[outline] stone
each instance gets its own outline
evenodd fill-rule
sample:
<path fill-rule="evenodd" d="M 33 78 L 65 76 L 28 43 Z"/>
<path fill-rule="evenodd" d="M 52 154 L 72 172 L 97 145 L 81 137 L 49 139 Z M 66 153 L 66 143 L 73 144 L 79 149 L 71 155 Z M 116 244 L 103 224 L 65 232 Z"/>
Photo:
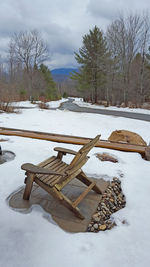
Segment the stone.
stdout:
<path fill-rule="evenodd" d="M 101 203 L 101 207 L 104 207 L 105 209 L 106 205 L 105 203 Z"/>
<path fill-rule="evenodd" d="M 96 217 L 97 218 L 99 215 L 98 211 L 97 213 L 95 213 L 92 217 L 92 218 L 94 221 Z"/>
<path fill-rule="evenodd" d="M 112 224 L 112 222 L 113 221 L 109 220 L 108 219 L 107 224 Z"/>
<path fill-rule="evenodd" d="M 125 108 L 126 106 L 126 105 L 123 101 L 120 106 L 121 108 Z"/>
<path fill-rule="evenodd" d="M 103 209 L 102 211 L 104 215 L 106 215 L 106 211 Z"/>
<path fill-rule="evenodd" d="M 121 182 L 117 177 L 113 177 L 113 181 L 116 182 L 120 181 L 118 182 L 121 183 Z"/>
<path fill-rule="evenodd" d="M 118 198 L 121 202 L 122 200 L 122 195 L 120 194 L 119 193 Z"/>
<path fill-rule="evenodd" d="M 102 161 L 109 161 L 115 163 L 116 163 L 118 162 L 117 157 L 116 159 L 114 155 L 111 155 L 107 153 L 101 153 L 103 154 L 98 153 L 97 152 L 96 157 Z"/>
<path fill-rule="evenodd" d="M 99 227 L 98 224 L 94 224 L 93 226 L 95 230 L 96 228 L 96 231 Z"/>
<path fill-rule="evenodd" d="M 107 224 L 107 229 L 111 230 L 115 225 L 116 224 L 112 223 L 108 225 Z"/>
<path fill-rule="evenodd" d="M 99 226 L 99 230 L 103 231 L 106 230 L 107 227 L 106 224 L 101 225 Z"/>
<path fill-rule="evenodd" d="M 93 221 L 95 222 L 99 222 L 100 220 L 100 216 L 99 218 L 100 214 L 99 212 L 97 213 L 95 213 L 92 217 Z"/>
<path fill-rule="evenodd" d="M 141 136 L 133 132 L 125 130 L 117 130 L 112 132 L 108 139 L 109 141 L 118 142 L 123 142 L 131 144 L 140 145 L 147 146 L 146 142 L 143 140 Z"/>
<path fill-rule="evenodd" d="M 94 222 L 99 222 L 100 221 L 100 217 L 96 217 L 94 220 Z"/>

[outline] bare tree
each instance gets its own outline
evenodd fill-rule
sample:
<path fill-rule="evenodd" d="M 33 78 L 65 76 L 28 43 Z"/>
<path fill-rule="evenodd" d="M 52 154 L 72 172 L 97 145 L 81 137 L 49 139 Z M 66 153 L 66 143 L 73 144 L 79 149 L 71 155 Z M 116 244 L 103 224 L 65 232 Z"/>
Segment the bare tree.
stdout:
<path fill-rule="evenodd" d="M 141 43 L 140 41 L 141 39 L 141 32 L 143 21 L 140 15 L 136 14 L 135 15 L 131 14 L 129 14 L 126 18 L 122 15 L 109 26 L 107 30 L 107 39 L 108 43 L 112 56 L 113 61 L 114 65 L 118 68 L 117 74 L 119 73 L 121 80 L 122 78 L 123 94 L 123 98 L 124 102 L 127 102 L 130 85 L 130 71 L 132 62 L 137 52 L 139 51 Z M 113 83 L 114 81 L 114 77 L 115 73 L 113 76 Z M 117 68 L 113 68 L 113 72 L 115 69 Z"/>
<path fill-rule="evenodd" d="M 48 50 L 47 46 L 43 40 L 41 36 L 37 30 L 32 30 L 34 31 L 26 32 L 20 32 L 19 34 L 15 33 L 14 34 L 11 39 L 9 46 L 9 50 L 12 55 L 16 57 L 17 60 L 22 62 L 25 66 L 27 70 L 34 67 L 36 64 L 37 66 L 40 64 L 48 58 Z"/>
<path fill-rule="evenodd" d="M 144 14 L 143 16 L 143 20 L 141 32 L 141 40 L 140 38 L 141 44 L 141 55 L 142 61 L 141 59 L 140 76 L 140 94 L 141 98 L 143 98 L 142 100 L 144 100 L 144 70 L 146 68 L 144 68 L 146 56 L 146 54 L 148 50 L 150 35 L 150 22 L 148 14 Z"/>
<path fill-rule="evenodd" d="M 13 64 L 22 64 L 23 67 L 27 74 L 26 76 L 28 79 L 28 89 L 31 96 L 32 92 L 32 81 L 34 74 L 34 70 L 43 62 L 47 59 L 48 59 L 48 49 L 46 44 L 43 40 L 40 34 L 37 30 L 32 30 L 34 31 L 27 31 L 18 33 L 14 33 L 14 34 L 11 39 L 9 45 L 9 55 L 11 71 L 11 75 L 13 75 Z"/>

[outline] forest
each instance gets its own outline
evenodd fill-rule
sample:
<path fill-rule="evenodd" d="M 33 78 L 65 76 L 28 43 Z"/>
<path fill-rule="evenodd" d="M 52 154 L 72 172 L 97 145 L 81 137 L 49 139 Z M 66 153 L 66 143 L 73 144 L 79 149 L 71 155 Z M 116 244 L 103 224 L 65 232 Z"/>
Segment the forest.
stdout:
<path fill-rule="evenodd" d="M 125 17 L 121 15 L 108 26 L 106 33 L 104 33 L 96 26 L 83 37 L 83 44 L 78 53 L 75 53 L 75 57 L 77 61 L 81 66 L 79 72 L 73 75 L 73 79 L 78 80 L 78 88 L 83 94 L 86 99 L 94 103 L 104 100 L 109 104 L 114 105 L 121 105 L 127 106 L 129 101 L 136 105 L 141 105 L 142 103 L 150 101 L 150 32 L 149 17 L 146 15 L 136 15 L 130 14 Z"/>

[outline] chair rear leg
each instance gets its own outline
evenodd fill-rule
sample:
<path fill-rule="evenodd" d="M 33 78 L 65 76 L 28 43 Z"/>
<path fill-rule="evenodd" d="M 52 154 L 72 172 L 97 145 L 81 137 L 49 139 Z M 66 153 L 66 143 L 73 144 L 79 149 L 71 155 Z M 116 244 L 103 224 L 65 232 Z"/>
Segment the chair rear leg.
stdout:
<path fill-rule="evenodd" d="M 86 185 L 89 186 L 92 182 L 85 174 L 83 171 L 78 175 L 77 176 L 76 178 L 82 182 Z M 98 188 L 100 187 L 96 185 L 91 189 L 94 191 L 99 194 L 102 194 L 102 192 L 100 188 Z"/>
<path fill-rule="evenodd" d="M 34 174 L 27 174 L 26 185 L 23 196 L 24 201 L 25 200 L 29 200 L 33 184 L 34 178 Z"/>

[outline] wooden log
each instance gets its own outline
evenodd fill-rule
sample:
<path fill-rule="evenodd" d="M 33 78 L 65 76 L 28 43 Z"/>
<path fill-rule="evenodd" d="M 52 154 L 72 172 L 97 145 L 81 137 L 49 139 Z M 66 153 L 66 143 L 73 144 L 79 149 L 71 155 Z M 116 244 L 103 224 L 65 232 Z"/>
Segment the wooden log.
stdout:
<path fill-rule="evenodd" d="M 75 144 L 79 145 L 83 145 L 88 143 L 91 139 L 89 138 L 73 136 L 56 134 L 50 133 L 33 132 L 31 131 L 23 130 L 8 128 L 2 128 L 1 126 L 0 131 L 0 135 L 17 136 L 29 138 L 44 140 L 61 143 Z M 145 148 L 148 146 L 143 146 L 139 145 L 129 144 L 121 142 L 111 142 L 107 140 L 99 140 L 95 146 L 96 147 L 100 147 L 104 148 L 111 149 L 128 152 L 133 152 L 140 153 L 144 158 L 145 154 Z"/>

